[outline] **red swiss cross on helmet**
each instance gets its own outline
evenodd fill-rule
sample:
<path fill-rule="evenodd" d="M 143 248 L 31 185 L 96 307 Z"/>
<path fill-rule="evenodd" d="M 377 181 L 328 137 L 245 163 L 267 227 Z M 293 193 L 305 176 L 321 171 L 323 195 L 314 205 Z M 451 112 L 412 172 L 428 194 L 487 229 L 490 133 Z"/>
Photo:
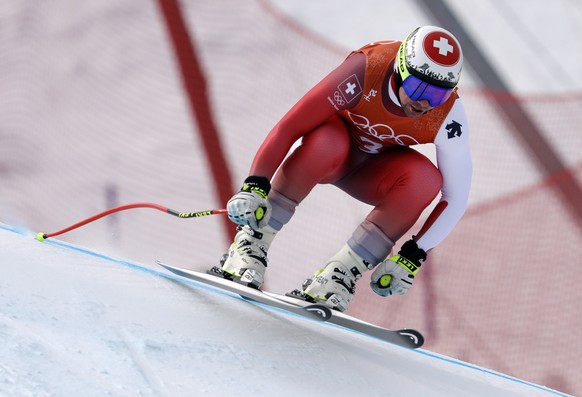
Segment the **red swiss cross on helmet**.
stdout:
<path fill-rule="evenodd" d="M 404 61 L 406 69 L 413 75 L 426 82 L 434 85 L 448 88 L 452 88 L 456 86 L 460 77 L 463 61 L 463 57 L 460 44 L 456 38 L 448 31 L 439 27 L 431 26 L 424 26 L 416 29 L 407 37 L 401 45 L 404 51 L 403 58 L 396 60 L 399 62 Z"/>

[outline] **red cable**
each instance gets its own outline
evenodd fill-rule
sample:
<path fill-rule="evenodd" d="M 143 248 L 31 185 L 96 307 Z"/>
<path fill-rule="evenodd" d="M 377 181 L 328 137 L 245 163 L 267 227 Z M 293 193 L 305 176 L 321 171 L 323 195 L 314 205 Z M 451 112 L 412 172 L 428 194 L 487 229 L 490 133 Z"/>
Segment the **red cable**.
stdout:
<path fill-rule="evenodd" d="M 108 215 L 125 210 L 137 208 L 150 208 L 158 210 L 180 218 L 191 218 L 219 214 L 225 214 L 228 212 L 224 209 L 218 209 L 186 213 L 176 211 L 158 204 L 144 202 L 146 203 L 136 203 L 119 206 L 109 209 L 84 220 L 74 224 L 64 229 L 51 233 L 38 233 L 36 237 L 40 242 L 47 238 L 56 236 L 70 231 L 85 225 Z"/>

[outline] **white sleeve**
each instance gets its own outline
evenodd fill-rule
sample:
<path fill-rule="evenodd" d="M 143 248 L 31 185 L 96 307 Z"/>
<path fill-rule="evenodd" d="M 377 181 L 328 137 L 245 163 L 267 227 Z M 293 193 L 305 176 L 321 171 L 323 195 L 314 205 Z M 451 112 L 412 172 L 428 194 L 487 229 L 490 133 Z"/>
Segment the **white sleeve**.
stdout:
<path fill-rule="evenodd" d="M 472 164 L 469 143 L 469 130 L 468 121 L 461 101 L 457 100 L 441 126 L 435 140 L 437 165 L 442 175 L 443 181 L 440 200 L 419 233 L 417 243 L 419 247 L 427 251 L 435 247 L 450 234 L 464 213 L 467 206 L 471 184 L 472 172 Z"/>

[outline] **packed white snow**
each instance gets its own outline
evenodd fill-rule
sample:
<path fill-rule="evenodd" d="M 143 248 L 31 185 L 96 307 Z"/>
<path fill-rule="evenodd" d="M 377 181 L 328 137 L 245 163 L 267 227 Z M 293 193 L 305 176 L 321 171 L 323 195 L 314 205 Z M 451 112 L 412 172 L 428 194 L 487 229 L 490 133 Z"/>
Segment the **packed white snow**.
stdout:
<path fill-rule="evenodd" d="M 453 396 L 470 395 L 475 397 L 560 396 L 564 394 L 420 349 L 408 350 L 344 329 L 250 303 L 230 294 L 189 281 L 183 281 L 152 264 L 132 263 L 51 239 L 42 243 L 34 239 L 34 234 L 0 224 L 1 279 L 0 292 L 0 396 L 36 397 L 145 396 L 295 396 L 299 395 L 372 396 Z"/>

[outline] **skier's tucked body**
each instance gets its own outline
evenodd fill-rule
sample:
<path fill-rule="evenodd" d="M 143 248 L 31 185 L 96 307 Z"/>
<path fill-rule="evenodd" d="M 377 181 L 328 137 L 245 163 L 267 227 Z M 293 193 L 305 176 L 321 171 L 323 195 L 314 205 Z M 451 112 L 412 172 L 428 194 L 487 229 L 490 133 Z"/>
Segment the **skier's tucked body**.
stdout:
<path fill-rule="evenodd" d="M 460 45 L 452 34 L 438 27 L 424 26 L 412 32 L 403 42 L 393 41 L 371 43 L 350 54 L 343 63 L 309 91 L 274 127 L 257 152 L 242 189 L 228 202 L 227 209 L 231 220 L 241 226 L 220 270 L 225 277 L 236 277 L 256 288 L 262 284 L 267 266 L 267 251 L 277 233 L 293 216 L 295 209 L 317 184 L 333 184 L 354 198 L 374 207 L 342 248 L 295 293 L 301 297 L 344 311 L 354 296 L 356 282 L 365 271 L 372 270 L 371 288 L 380 295 L 404 294 L 410 287 L 428 252 L 439 244 L 452 231 L 465 211 L 471 183 L 471 161 L 468 138 L 468 123 L 457 89 L 463 61 Z M 408 232 L 439 192 L 442 196 L 419 232 L 404 243 L 397 255 L 388 257 L 395 243 Z M 437 166 L 410 146 L 432 142 L 436 147 Z M 301 138 L 301 145 L 287 156 L 293 144 Z"/>

